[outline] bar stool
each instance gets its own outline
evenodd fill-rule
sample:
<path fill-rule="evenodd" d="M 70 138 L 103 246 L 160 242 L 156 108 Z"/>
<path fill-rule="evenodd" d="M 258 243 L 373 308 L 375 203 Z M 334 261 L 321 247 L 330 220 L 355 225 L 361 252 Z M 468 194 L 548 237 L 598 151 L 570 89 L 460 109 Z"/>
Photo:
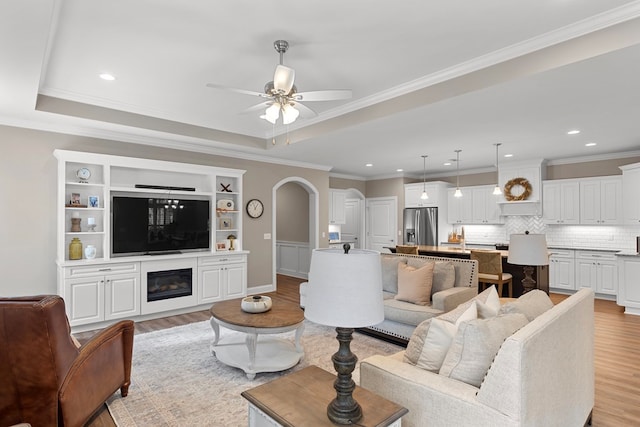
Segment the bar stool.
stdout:
<path fill-rule="evenodd" d="M 471 260 L 478 260 L 478 280 L 480 287 L 480 292 L 490 285 L 496 285 L 499 297 L 502 297 L 503 286 L 506 282 L 508 286 L 508 297 L 512 299 L 513 295 L 512 276 L 510 273 L 503 273 L 502 266 L 502 257 L 500 252 L 496 251 L 471 250 Z"/>
<path fill-rule="evenodd" d="M 412 245 L 397 245 L 396 248 L 396 253 L 399 254 L 407 254 L 418 255 L 418 246 Z"/>

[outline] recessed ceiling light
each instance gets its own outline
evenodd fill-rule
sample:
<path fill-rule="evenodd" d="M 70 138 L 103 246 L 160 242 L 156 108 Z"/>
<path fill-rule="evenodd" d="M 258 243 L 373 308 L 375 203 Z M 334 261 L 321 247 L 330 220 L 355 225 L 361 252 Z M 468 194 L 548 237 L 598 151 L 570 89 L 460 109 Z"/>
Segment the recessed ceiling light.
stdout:
<path fill-rule="evenodd" d="M 374 165 L 372 163 L 368 163 L 364 166 L 368 167 L 372 167 Z"/>
<path fill-rule="evenodd" d="M 580 132 L 580 130 L 574 129 L 576 130 L 571 130 L 567 132 L 568 135 L 572 135 L 579 134 Z"/>
<path fill-rule="evenodd" d="M 113 81 L 117 78 L 111 74 L 107 73 L 102 73 L 98 76 L 102 79 L 108 81 Z"/>
<path fill-rule="evenodd" d="M 403 169 L 400 168 L 395 171 L 397 172 L 403 172 Z"/>
<path fill-rule="evenodd" d="M 586 143 L 585 146 L 588 147 L 596 146 L 598 144 L 594 142 L 588 142 L 590 143 Z"/>
<path fill-rule="evenodd" d="M 450 162 L 446 162 L 442 165 L 447 166 L 451 166 L 452 163 Z"/>
<path fill-rule="evenodd" d="M 513 157 L 513 154 L 505 154 L 504 157 L 507 158 Z"/>

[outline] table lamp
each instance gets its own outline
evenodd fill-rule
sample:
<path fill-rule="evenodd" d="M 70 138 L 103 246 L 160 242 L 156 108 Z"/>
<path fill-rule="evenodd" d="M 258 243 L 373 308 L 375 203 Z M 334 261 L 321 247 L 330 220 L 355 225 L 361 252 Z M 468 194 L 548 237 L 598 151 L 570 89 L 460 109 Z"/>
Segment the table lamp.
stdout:
<path fill-rule="evenodd" d="M 508 264 L 523 265 L 524 276 L 522 283 L 525 293 L 536 288 L 536 281 L 532 278 L 533 266 L 541 266 L 549 264 L 549 256 L 546 242 L 546 238 L 544 234 L 531 234 L 527 231 L 523 234 L 511 234 L 510 237 L 508 257 Z"/>
<path fill-rule="evenodd" d="M 345 243 L 345 249 L 315 249 L 312 253 L 309 275 L 308 295 L 305 310 L 305 318 L 313 322 L 336 328 L 339 349 L 332 357 L 333 364 L 338 375 L 334 385 L 337 394 L 335 399 L 328 404 L 327 411 L 328 418 L 333 422 L 339 424 L 355 424 L 362 418 L 362 409 L 352 396 L 355 386 L 351 375 L 359 358 L 351 352 L 350 345 L 354 328 L 371 326 L 383 321 L 384 317 L 380 254 L 375 251 L 354 249 L 350 251 L 349 245 Z"/>

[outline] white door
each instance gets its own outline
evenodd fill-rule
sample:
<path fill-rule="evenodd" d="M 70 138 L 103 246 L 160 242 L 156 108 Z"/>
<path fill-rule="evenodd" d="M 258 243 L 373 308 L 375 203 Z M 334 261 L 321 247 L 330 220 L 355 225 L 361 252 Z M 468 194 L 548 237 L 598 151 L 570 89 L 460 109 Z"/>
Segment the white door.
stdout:
<path fill-rule="evenodd" d="M 345 223 L 341 228 L 341 240 L 346 241 L 351 241 L 355 242 L 353 246 L 355 248 L 360 248 L 360 235 L 361 223 L 360 219 L 361 215 L 361 201 L 357 199 L 347 199 L 345 206 Z"/>
<path fill-rule="evenodd" d="M 375 250 L 381 252 L 391 252 L 384 247 L 395 246 L 397 242 L 398 235 L 397 212 L 397 197 L 383 197 L 381 198 L 372 198 L 366 200 L 366 221 L 367 249 Z"/>

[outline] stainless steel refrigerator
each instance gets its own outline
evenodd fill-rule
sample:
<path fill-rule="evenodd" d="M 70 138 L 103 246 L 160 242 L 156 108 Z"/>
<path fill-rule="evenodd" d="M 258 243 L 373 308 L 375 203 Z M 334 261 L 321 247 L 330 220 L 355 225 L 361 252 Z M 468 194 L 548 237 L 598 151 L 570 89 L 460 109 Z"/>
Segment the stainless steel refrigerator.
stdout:
<path fill-rule="evenodd" d="M 403 225 L 404 231 L 403 236 L 403 243 L 406 245 L 419 245 L 438 246 L 438 207 L 432 207 L 430 208 L 405 208 L 403 214 Z"/>

